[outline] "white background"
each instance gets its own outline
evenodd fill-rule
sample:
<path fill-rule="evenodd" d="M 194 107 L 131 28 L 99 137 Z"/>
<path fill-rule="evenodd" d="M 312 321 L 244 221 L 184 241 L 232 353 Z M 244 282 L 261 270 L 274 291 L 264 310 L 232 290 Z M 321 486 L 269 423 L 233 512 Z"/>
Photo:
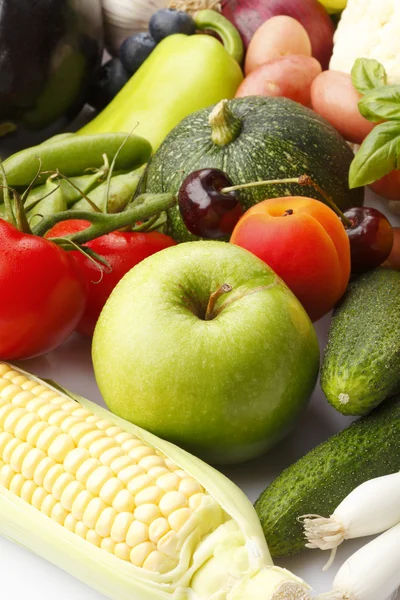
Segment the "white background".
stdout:
<path fill-rule="evenodd" d="M 350 418 L 341 416 L 329 406 L 318 385 L 308 409 L 294 432 L 269 454 L 240 466 L 226 468 L 222 470 L 245 491 L 251 501 L 255 501 L 261 492 L 282 470 L 308 451 L 351 422 Z M 26 550 L 0 537 L 0 600 L 72 600 L 103 600 L 103 597 L 61 570 Z M 51 378 L 83 396 L 100 403 L 101 398 L 94 379 L 90 357 L 90 342 L 74 334 L 64 345 L 48 355 L 20 363 L 23 368 L 41 377 Z M 342 562 L 362 544 L 358 542 L 348 542 L 340 548 L 333 567 L 324 574 L 321 569 L 328 557 L 327 553 L 307 550 L 289 559 L 276 561 L 278 565 L 286 567 L 309 583 L 317 593 L 330 591 L 334 574 Z M 326 317 L 316 324 L 321 349 L 325 346 L 330 317 Z M 367 203 L 385 211 L 385 204 L 369 193 Z M 400 219 L 391 215 L 393 224 L 400 225 Z"/>

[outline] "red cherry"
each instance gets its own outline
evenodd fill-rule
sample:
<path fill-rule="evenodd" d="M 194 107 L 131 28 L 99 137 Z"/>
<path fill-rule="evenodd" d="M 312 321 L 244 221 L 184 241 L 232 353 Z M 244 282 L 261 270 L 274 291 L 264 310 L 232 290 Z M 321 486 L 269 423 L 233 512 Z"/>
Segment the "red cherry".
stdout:
<path fill-rule="evenodd" d="M 350 241 L 351 257 L 351 268 L 353 273 L 360 273 L 377 267 L 383 263 L 389 255 L 392 249 L 394 236 L 392 227 L 387 218 L 379 211 L 370 207 L 353 207 L 344 213 L 345 217 L 351 221 L 352 226 L 346 226 L 346 230 Z"/>
<path fill-rule="evenodd" d="M 178 194 L 178 202 L 183 220 L 188 230 L 194 235 L 210 239 L 216 239 L 230 235 L 243 213 L 243 209 L 234 193 L 221 193 L 222 189 L 233 185 L 226 173 L 218 169 L 207 168 L 193 172 L 183 181 Z"/>

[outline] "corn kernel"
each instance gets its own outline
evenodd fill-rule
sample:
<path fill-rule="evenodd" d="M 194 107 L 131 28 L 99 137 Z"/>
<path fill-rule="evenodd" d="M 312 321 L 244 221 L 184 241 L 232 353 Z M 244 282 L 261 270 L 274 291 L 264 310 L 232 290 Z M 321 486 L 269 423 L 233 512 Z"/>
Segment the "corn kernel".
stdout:
<path fill-rule="evenodd" d="M 109 479 L 113 477 L 113 473 L 110 468 L 102 465 L 101 465 L 91 473 L 88 478 L 86 482 L 86 486 L 89 491 L 96 496 L 98 495 L 102 487 Z"/>
<path fill-rule="evenodd" d="M 129 545 L 124 542 L 120 543 L 116 543 L 114 551 L 116 557 L 120 559 L 125 561 L 129 561 L 130 560 L 130 556 L 131 548 Z"/>
<path fill-rule="evenodd" d="M 86 541 L 87 541 L 94 545 L 98 547 L 100 547 L 100 546 L 102 539 L 93 529 L 89 529 L 86 535 Z"/>
<path fill-rule="evenodd" d="M 65 470 L 75 476 L 79 468 L 90 456 L 89 451 L 85 448 L 76 447 L 67 456 L 64 461 L 64 466 Z"/>
<path fill-rule="evenodd" d="M 173 491 L 177 490 L 180 482 L 180 478 L 174 473 L 168 472 L 168 473 L 157 478 L 156 481 L 157 486 L 161 488 L 165 492 Z"/>
<path fill-rule="evenodd" d="M 39 422 L 35 423 L 27 435 L 26 440 L 29 443 L 33 446 L 37 446 L 37 441 L 42 433 L 48 428 L 48 424 L 43 421 L 37 421 Z"/>
<path fill-rule="evenodd" d="M 78 521 L 75 528 L 75 534 L 84 539 L 86 539 L 86 536 L 89 530 L 84 524 L 83 522 L 79 521 Z"/>
<path fill-rule="evenodd" d="M 175 531 L 179 532 L 186 522 L 190 519 L 194 512 L 189 508 L 180 508 L 171 513 L 168 518 L 168 522 L 171 528 Z"/>
<path fill-rule="evenodd" d="M 137 465 L 133 464 L 123 469 L 116 473 L 118 477 L 125 485 L 130 484 L 132 480 L 138 476 L 146 475 L 143 469 Z M 143 487 L 147 484 L 143 483 Z M 149 479 L 144 480 L 149 482 Z M 130 460 L 134 460 L 132 459 L 129 457 Z M 132 493 L 134 493 L 131 489 Z"/>
<path fill-rule="evenodd" d="M 53 494 L 48 494 L 44 499 L 42 503 L 40 508 L 41 512 L 45 514 L 46 516 L 51 517 L 51 514 L 54 507 L 57 503 L 57 500 L 51 495 Z"/>
<path fill-rule="evenodd" d="M 44 451 L 44 452 L 48 452 L 48 450 L 53 441 L 57 439 L 57 438 L 61 433 L 61 431 L 58 427 L 54 426 L 47 425 L 39 436 L 36 442 L 36 447 Z"/>
<path fill-rule="evenodd" d="M 76 481 L 71 474 L 67 473 L 68 472 L 63 472 L 57 479 L 52 489 L 52 494 L 57 501 L 61 501 L 60 500 L 64 491 L 70 483 L 76 483 Z"/>
<path fill-rule="evenodd" d="M 89 450 L 92 445 L 95 441 L 104 439 L 105 435 L 104 433 L 96 428 L 86 433 L 81 438 L 78 443 L 79 447 L 84 447 L 88 449 Z"/>
<path fill-rule="evenodd" d="M 49 456 L 58 462 L 63 463 L 65 459 L 69 452 L 75 448 L 75 444 L 69 435 L 62 432 L 51 444 L 48 450 Z"/>
<path fill-rule="evenodd" d="M 157 544 L 157 549 L 164 554 L 172 558 L 176 557 L 179 553 L 180 540 L 179 537 L 175 531 L 170 531 L 160 539 Z"/>
<path fill-rule="evenodd" d="M 96 459 L 92 458 L 89 458 L 82 463 L 79 467 L 76 473 L 77 480 L 86 485 L 87 480 L 91 473 L 92 473 L 100 466 L 100 462 Z"/>
<path fill-rule="evenodd" d="M 94 497 L 92 494 L 85 489 L 81 492 L 80 492 L 73 503 L 71 512 L 77 521 L 81 521 L 84 513 L 89 503 Z"/>
<path fill-rule="evenodd" d="M 38 486 L 32 481 L 27 480 L 23 485 L 20 494 L 21 499 L 25 501 L 30 504 L 33 504 L 32 499 L 34 491 L 36 490 Z"/>
<path fill-rule="evenodd" d="M 96 523 L 95 527 L 95 531 L 101 536 L 105 538 L 110 536 L 111 530 L 115 519 L 118 513 L 111 507 L 106 507 L 100 515 Z"/>
<path fill-rule="evenodd" d="M 98 497 L 93 497 L 88 504 L 84 512 L 82 519 L 83 523 L 90 529 L 94 529 L 97 521 L 102 512 L 106 508 L 106 504 Z"/>
<path fill-rule="evenodd" d="M 33 479 L 35 483 L 39 486 L 43 486 L 45 476 L 46 476 L 49 470 L 57 464 L 54 460 L 46 456 L 38 465 L 33 475 Z"/>
<path fill-rule="evenodd" d="M 111 505 L 115 497 L 118 493 L 124 489 L 122 482 L 116 477 L 112 477 L 106 481 L 102 487 L 99 493 L 100 498 L 105 502 Z"/>
<path fill-rule="evenodd" d="M 158 506 L 153 504 L 145 504 L 138 507 L 134 510 L 134 518 L 144 523 L 149 524 L 156 519 L 161 516 L 161 514 Z"/>
<path fill-rule="evenodd" d="M 79 443 L 84 436 L 88 433 L 96 430 L 95 425 L 81 421 L 76 424 L 72 426 L 68 433 L 75 443 L 79 445 Z M 75 417 L 78 418 L 80 417 Z"/>
<path fill-rule="evenodd" d="M 57 463 L 52 467 L 51 467 L 44 478 L 43 485 L 44 489 L 49 493 L 51 493 L 54 485 L 59 476 L 61 476 L 64 472 L 63 466 Z"/>
<path fill-rule="evenodd" d="M 51 519 L 61 525 L 64 525 L 65 520 L 69 513 L 63 507 L 60 502 L 57 502 L 54 506 L 51 513 Z"/>
<path fill-rule="evenodd" d="M 9 489 L 10 491 L 18 496 L 20 496 L 23 485 L 26 481 L 25 477 L 21 474 L 17 473 L 12 479 L 9 485 Z"/>
<path fill-rule="evenodd" d="M 110 537 L 116 542 L 124 542 L 126 539 L 127 533 L 131 524 L 133 523 L 134 519 L 132 513 L 126 512 L 121 512 L 123 513 L 118 513 L 114 520 L 111 530 Z"/>
<path fill-rule="evenodd" d="M 94 442 L 91 445 L 89 449 L 91 456 L 98 458 L 106 451 L 110 449 L 115 448 L 118 446 L 116 441 L 111 438 L 105 437 Z"/>
<path fill-rule="evenodd" d="M 127 487 L 130 492 L 135 495 L 140 491 L 145 488 L 153 484 L 154 481 L 152 477 L 147 474 L 142 474 L 135 477 L 128 482 L 127 483 Z M 123 479 L 123 472 L 119 473 L 119 478 L 125 483 Z"/>
<path fill-rule="evenodd" d="M 144 561 L 142 565 L 143 569 L 157 573 L 164 574 L 174 569 L 177 565 L 177 561 L 170 558 L 156 550 L 150 553 Z"/>
<path fill-rule="evenodd" d="M 165 469 L 165 462 L 163 458 L 154 454 L 151 454 L 140 459 L 138 464 L 147 472 L 151 469 L 155 467 L 161 467 Z M 164 471 L 165 472 L 168 470 Z"/>
<path fill-rule="evenodd" d="M 22 417 L 29 413 L 23 408 L 18 408 L 13 407 L 13 410 L 9 412 L 4 420 L 3 429 L 9 433 L 14 434 L 15 428 Z"/>
<path fill-rule="evenodd" d="M 64 522 L 64 527 L 66 527 L 69 531 L 74 532 L 75 532 L 76 527 L 77 523 L 76 519 L 69 513 L 66 518 Z"/>
<path fill-rule="evenodd" d="M 17 424 L 14 430 L 14 435 L 23 441 L 27 441 L 27 436 L 29 432 L 34 425 L 39 422 L 39 417 L 34 413 L 26 412 Z"/>
<path fill-rule="evenodd" d="M 122 489 L 121 491 L 117 493 L 117 494 L 112 502 L 112 505 L 115 510 L 119 512 L 127 512 L 127 511 L 131 512 L 134 510 L 135 502 L 132 494 L 126 489 Z"/>
<path fill-rule="evenodd" d="M 118 458 L 125 456 L 123 451 L 120 447 L 116 446 L 117 447 L 113 447 L 106 450 L 98 457 L 102 465 L 111 466 L 112 463 Z"/>
<path fill-rule="evenodd" d="M 34 491 L 32 497 L 32 506 L 37 509 L 40 510 L 42 504 L 44 500 L 47 496 L 48 495 L 46 491 L 43 487 L 37 487 Z"/>
<path fill-rule="evenodd" d="M 60 500 L 61 505 L 68 511 L 71 511 L 74 503 L 79 493 L 85 490 L 84 486 L 79 482 L 73 479 L 66 487 L 62 493 Z"/>
<path fill-rule="evenodd" d="M 116 544 L 112 539 L 108 537 L 109 538 L 103 538 L 100 545 L 100 548 L 112 554 L 114 554 L 114 552 Z"/>
<path fill-rule="evenodd" d="M 156 550 L 156 546 L 151 542 L 144 542 L 131 549 L 130 555 L 130 562 L 136 566 L 141 567 L 148 556 L 152 552 Z"/>
<path fill-rule="evenodd" d="M 16 448 L 13 453 L 10 459 L 10 466 L 17 472 L 21 472 L 23 460 L 32 448 L 32 446 L 26 442 L 21 442 Z"/>
<path fill-rule="evenodd" d="M 0 485 L 8 489 L 12 480 L 16 473 L 15 472 L 11 467 L 10 465 L 6 464 L 4 464 L 0 471 Z"/>
<path fill-rule="evenodd" d="M 134 520 L 130 525 L 126 535 L 126 542 L 129 546 L 133 547 L 141 543 L 149 540 L 149 527 L 146 524 L 136 520 Z M 153 543 L 156 540 L 150 539 Z"/>
<path fill-rule="evenodd" d="M 181 492 L 177 491 L 169 491 L 164 494 L 160 501 L 159 506 L 161 512 L 163 516 L 167 517 L 173 512 L 180 508 L 183 508 L 187 506 L 187 499 L 185 495 Z"/>
<path fill-rule="evenodd" d="M 24 458 L 22 463 L 21 470 L 24 476 L 28 479 L 33 480 L 35 472 L 43 460 L 47 458 L 45 453 L 41 450 L 31 447 L 31 448 Z"/>
<path fill-rule="evenodd" d="M 189 497 L 197 493 L 204 493 L 204 489 L 198 481 L 191 477 L 185 477 L 180 481 L 178 489 L 181 492 L 186 496 Z"/>
<path fill-rule="evenodd" d="M 9 464 L 11 460 L 13 454 L 17 447 L 23 443 L 24 442 L 22 442 L 16 438 L 12 438 L 6 445 L 3 451 L 2 455 L 2 459 L 4 462 Z"/>
<path fill-rule="evenodd" d="M 164 535 L 170 531 L 170 526 L 168 520 L 164 517 L 159 517 L 150 523 L 149 528 L 149 539 L 156 544 Z"/>
<path fill-rule="evenodd" d="M 157 486 L 153 485 L 143 489 L 136 494 L 135 499 L 135 503 L 137 507 L 143 504 L 158 504 L 164 492 Z"/>

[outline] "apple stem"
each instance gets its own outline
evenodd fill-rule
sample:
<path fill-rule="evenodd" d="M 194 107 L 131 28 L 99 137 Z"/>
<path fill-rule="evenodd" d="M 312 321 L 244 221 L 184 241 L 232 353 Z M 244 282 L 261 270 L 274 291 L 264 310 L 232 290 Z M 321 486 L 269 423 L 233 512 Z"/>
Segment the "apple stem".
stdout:
<path fill-rule="evenodd" d="M 220 190 L 223 194 L 249 188 L 266 185 L 287 184 L 292 183 L 296 183 L 302 186 L 308 185 L 313 187 L 323 198 L 325 203 L 333 210 L 342 221 L 343 225 L 347 228 L 351 228 L 353 224 L 351 220 L 345 216 L 343 212 L 339 209 L 331 197 L 313 180 L 307 175 L 302 175 L 298 177 L 269 180 L 254 182 L 227 187 Z"/>
<path fill-rule="evenodd" d="M 214 310 L 216 303 L 221 296 L 232 291 L 233 287 L 225 282 L 219 289 L 212 293 L 209 299 L 205 315 L 205 321 L 212 320 L 214 317 Z"/>

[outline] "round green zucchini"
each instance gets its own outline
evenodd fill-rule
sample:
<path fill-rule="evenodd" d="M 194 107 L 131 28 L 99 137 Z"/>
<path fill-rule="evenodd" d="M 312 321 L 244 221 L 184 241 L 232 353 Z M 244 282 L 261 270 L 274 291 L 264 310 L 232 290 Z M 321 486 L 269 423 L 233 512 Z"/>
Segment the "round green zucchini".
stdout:
<path fill-rule="evenodd" d="M 350 190 L 348 186 L 348 171 L 354 155 L 347 143 L 329 123 L 311 110 L 287 98 L 257 97 L 247 97 L 223 102 L 191 114 L 172 130 L 150 161 L 140 190 L 153 193 L 170 192 L 176 195 L 184 178 L 193 171 L 204 168 L 220 168 L 227 173 L 235 185 L 243 183 L 308 175 L 329 195 L 342 210 L 363 203 L 363 189 Z M 313 187 L 294 184 L 278 184 L 255 187 L 240 191 L 239 197 L 245 209 L 267 198 L 294 195 L 308 196 L 324 201 Z M 178 206 L 169 211 L 169 233 L 179 242 L 196 239 L 187 230 L 181 218 Z"/>

